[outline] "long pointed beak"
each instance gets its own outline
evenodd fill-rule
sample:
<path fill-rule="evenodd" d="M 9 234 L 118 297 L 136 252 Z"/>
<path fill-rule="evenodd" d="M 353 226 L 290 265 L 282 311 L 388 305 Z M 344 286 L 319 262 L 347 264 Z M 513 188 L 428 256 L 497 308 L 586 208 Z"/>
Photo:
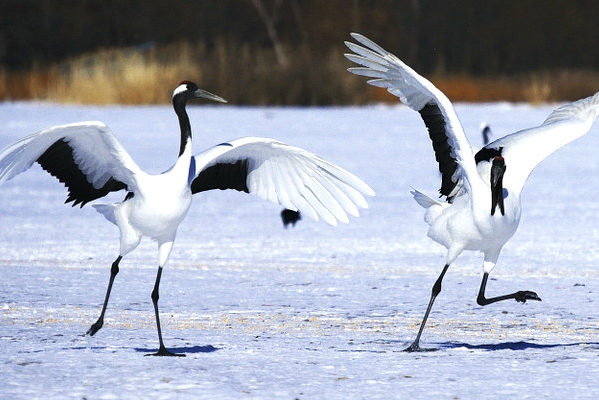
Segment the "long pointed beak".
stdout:
<path fill-rule="evenodd" d="M 226 100 L 219 96 L 202 89 L 197 89 L 194 93 L 195 97 L 198 98 L 205 98 L 214 101 L 223 103 L 227 103 L 227 100 Z"/>
<path fill-rule="evenodd" d="M 496 187 L 500 182 L 501 181 L 503 176 L 504 170 L 505 169 L 500 166 L 496 165 L 493 165 L 491 169 L 491 185 L 492 187 Z"/>
<path fill-rule="evenodd" d="M 494 165 L 491 167 L 491 171 L 490 178 L 492 199 L 491 210 L 491 215 L 494 215 L 495 211 L 498 205 L 502 215 L 505 215 L 503 189 L 502 179 L 506 169 L 506 165 Z"/>

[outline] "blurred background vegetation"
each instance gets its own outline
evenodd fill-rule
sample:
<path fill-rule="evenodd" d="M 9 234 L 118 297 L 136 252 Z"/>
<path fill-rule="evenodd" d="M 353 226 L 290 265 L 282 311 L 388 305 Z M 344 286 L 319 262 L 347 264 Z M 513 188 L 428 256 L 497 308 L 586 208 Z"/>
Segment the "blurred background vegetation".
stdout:
<path fill-rule="evenodd" d="M 599 91 L 599 2 L 588 0 L 168 0 L 0 0 L 0 101 L 30 99 L 63 102 L 103 104 L 111 103 L 140 104 L 169 102 L 172 89 L 183 79 L 191 80 L 237 104 L 326 105 L 396 100 L 383 90 L 368 87 L 362 79 L 345 72 L 350 63 L 342 56 L 346 50 L 343 43 L 352 31 L 363 33 L 397 55 L 419 72 L 428 77 L 455 101 L 517 101 L 540 102 L 576 99 Z"/>

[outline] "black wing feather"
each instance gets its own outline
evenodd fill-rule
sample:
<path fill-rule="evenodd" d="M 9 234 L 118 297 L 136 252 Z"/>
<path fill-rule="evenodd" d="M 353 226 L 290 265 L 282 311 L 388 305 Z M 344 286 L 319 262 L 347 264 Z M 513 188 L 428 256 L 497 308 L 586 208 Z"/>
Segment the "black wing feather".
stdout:
<path fill-rule="evenodd" d="M 503 147 L 499 147 L 498 149 L 492 148 L 482 147 L 475 155 L 475 161 L 477 165 L 479 162 L 486 161 L 491 162 L 492 159 L 497 156 L 501 156 L 502 155 Z"/>
<path fill-rule="evenodd" d="M 451 155 L 451 147 L 448 142 L 445 119 L 438 106 L 433 103 L 427 103 L 419 112 L 427 128 L 432 143 L 442 180 L 441 187 L 439 191 L 442 196 L 448 197 L 457 184 L 451 179 L 457 169 L 458 165 L 456 161 Z"/>
<path fill-rule="evenodd" d="M 193 194 L 200 192 L 216 189 L 224 190 L 231 189 L 250 193 L 247 184 L 247 177 L 249 169 L 249 159 L 241 159 L 233 163 L 217 163 L 205 169 L 192 181 L 191 188 Z"/>
<path fill-rule="evenodd" d="M 96 189 L 87 179 L 74 160 L 72 147 L 64 139 L 60 139 L 48 148 L 37 160 L 41 167 L 55 177 L 67 187 L 69 191 L 69 195 L 65 203 L 73 202 L 72 207 L 80 203 L 82 208 L 86 203 L 105 196 L 110 192 L 128 188 L 124 183 L 111 177 L 102 188 Z"/>

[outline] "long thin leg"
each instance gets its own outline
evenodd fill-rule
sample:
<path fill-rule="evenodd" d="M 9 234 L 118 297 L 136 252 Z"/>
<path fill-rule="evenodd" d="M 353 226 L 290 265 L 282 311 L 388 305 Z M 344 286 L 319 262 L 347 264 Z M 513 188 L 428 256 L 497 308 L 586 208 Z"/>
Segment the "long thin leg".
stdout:
<path fill-rule="evenodd" d="M 535 292 L 529 291 L 519 291 L 511 294 L 489 298 L 486 298 L 485 295 L 486 286 L 489 274 L 488 272 L 485 272 L 482 279 L 481 284 L 477 298 L 477 303 L 482 306 L 509 299 L 515 299 L 516 301 L 525 303 L 528 300 L 532 300 L 541 301 L 541 299 Z"/>
<path fill-rule="evenodd" d="M 147 355 L 158 356 L 180 356 L 184 357 L 186 354 L 176 354 L 171 352 L 166 349 L 163 342 L 160 322 L 158 305 L 159 295 L 159 288 L 162 272 L 162 267 L 160 266 L 158 270 L 154 287 L 151 296 L 153 302 L 155 313 L 156 322 L 159 341 L 159 350 L 155 353 Z"/>
<path fill-rule="evenodd" d="M 112 287 L 114 280 L 119 271 L 119 264 L 123 256 L 119 255 L 116 260 L 112 264 L 110 277 L 101 313 L 97 321 L 90 327 L 86 333 L 92 336 L 99 330 L 103 327 L 103 321 L 105 313 L 109 299 Z"/>
<path fill-rule="evenodd" d="M 420 338 L 422 334 L 430 312 L 436 297 L 440 293 L 442 286 L 441 284 L 444 276 L 450 264 L 446 264 L 443 269 L 432 288 L 430 300 L 418 333 L 416 338 L 412 344 L 404 350 L 408 352 L 427 351 L 435 350 L 433 349 L 421 349 L 419 345 Z"/>

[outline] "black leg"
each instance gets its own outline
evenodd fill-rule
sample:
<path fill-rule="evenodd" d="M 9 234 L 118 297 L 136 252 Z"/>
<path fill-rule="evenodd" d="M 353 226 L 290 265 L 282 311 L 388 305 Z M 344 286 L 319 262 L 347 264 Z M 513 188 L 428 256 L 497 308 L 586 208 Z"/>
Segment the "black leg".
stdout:
<path fill-rule="evenodd" d="M 166 349 L 163 342 L 160 322 L 159 315 L 158 305 L 159 295 L 159 288 L 162 271 L 162 267 L 159 267 L 154 287 L 151 296 L 153 302 L 155 313 L 156 322 L 159 341 L 159 348 L 157 352 L 152 354 L 148 354 L 146 355 L 159 356 L 177 356 L 184 357 L 186 354 L 176 354 L 171 352 Z"/>
<path fill-rule="evenodd" d="M 116 260 L 112 264 L 110 277 L 109 282 L 106 293 L 104 303 L 102 308 L 101 313 L 97 321 L 90 327 L 86 333 L 92 336 L 99 330 L 102 328 L 104 315 L 106 310 L 114 280 L 119 271 L 119 263 L 123 257 L 119 255 Z"/>
<path fill-rule="evenodd" d="M 525 303 L 528 300 L 534 300 L 541 301 L 541 299 L 535 292 L 529 291 L 519 291 L 511 294 L 489 298 L 485 298 L 485 291 L 488 278 L 489 274 L 485 272 L 482 279 L 477 299 L 477 303 L 482 306 L 509 299 L 515 299 L 516 301 Z"/>
<path fill-rule="evenodd" d="M 443 269 L 432 288 L 430 300 L 418 333 L 416 338 L 412 344 L 407 348 L 403 350 L 409 352 L 426 351 L 430 351 L 434 349 L 421 349 L 419 345 L 420 338 L 422 334 L 430 312 L 436 297 L 440 293 L 442 286 L 441 284 L 444 276 L 449 266 L 450 265 L 446 264 Z"/>

